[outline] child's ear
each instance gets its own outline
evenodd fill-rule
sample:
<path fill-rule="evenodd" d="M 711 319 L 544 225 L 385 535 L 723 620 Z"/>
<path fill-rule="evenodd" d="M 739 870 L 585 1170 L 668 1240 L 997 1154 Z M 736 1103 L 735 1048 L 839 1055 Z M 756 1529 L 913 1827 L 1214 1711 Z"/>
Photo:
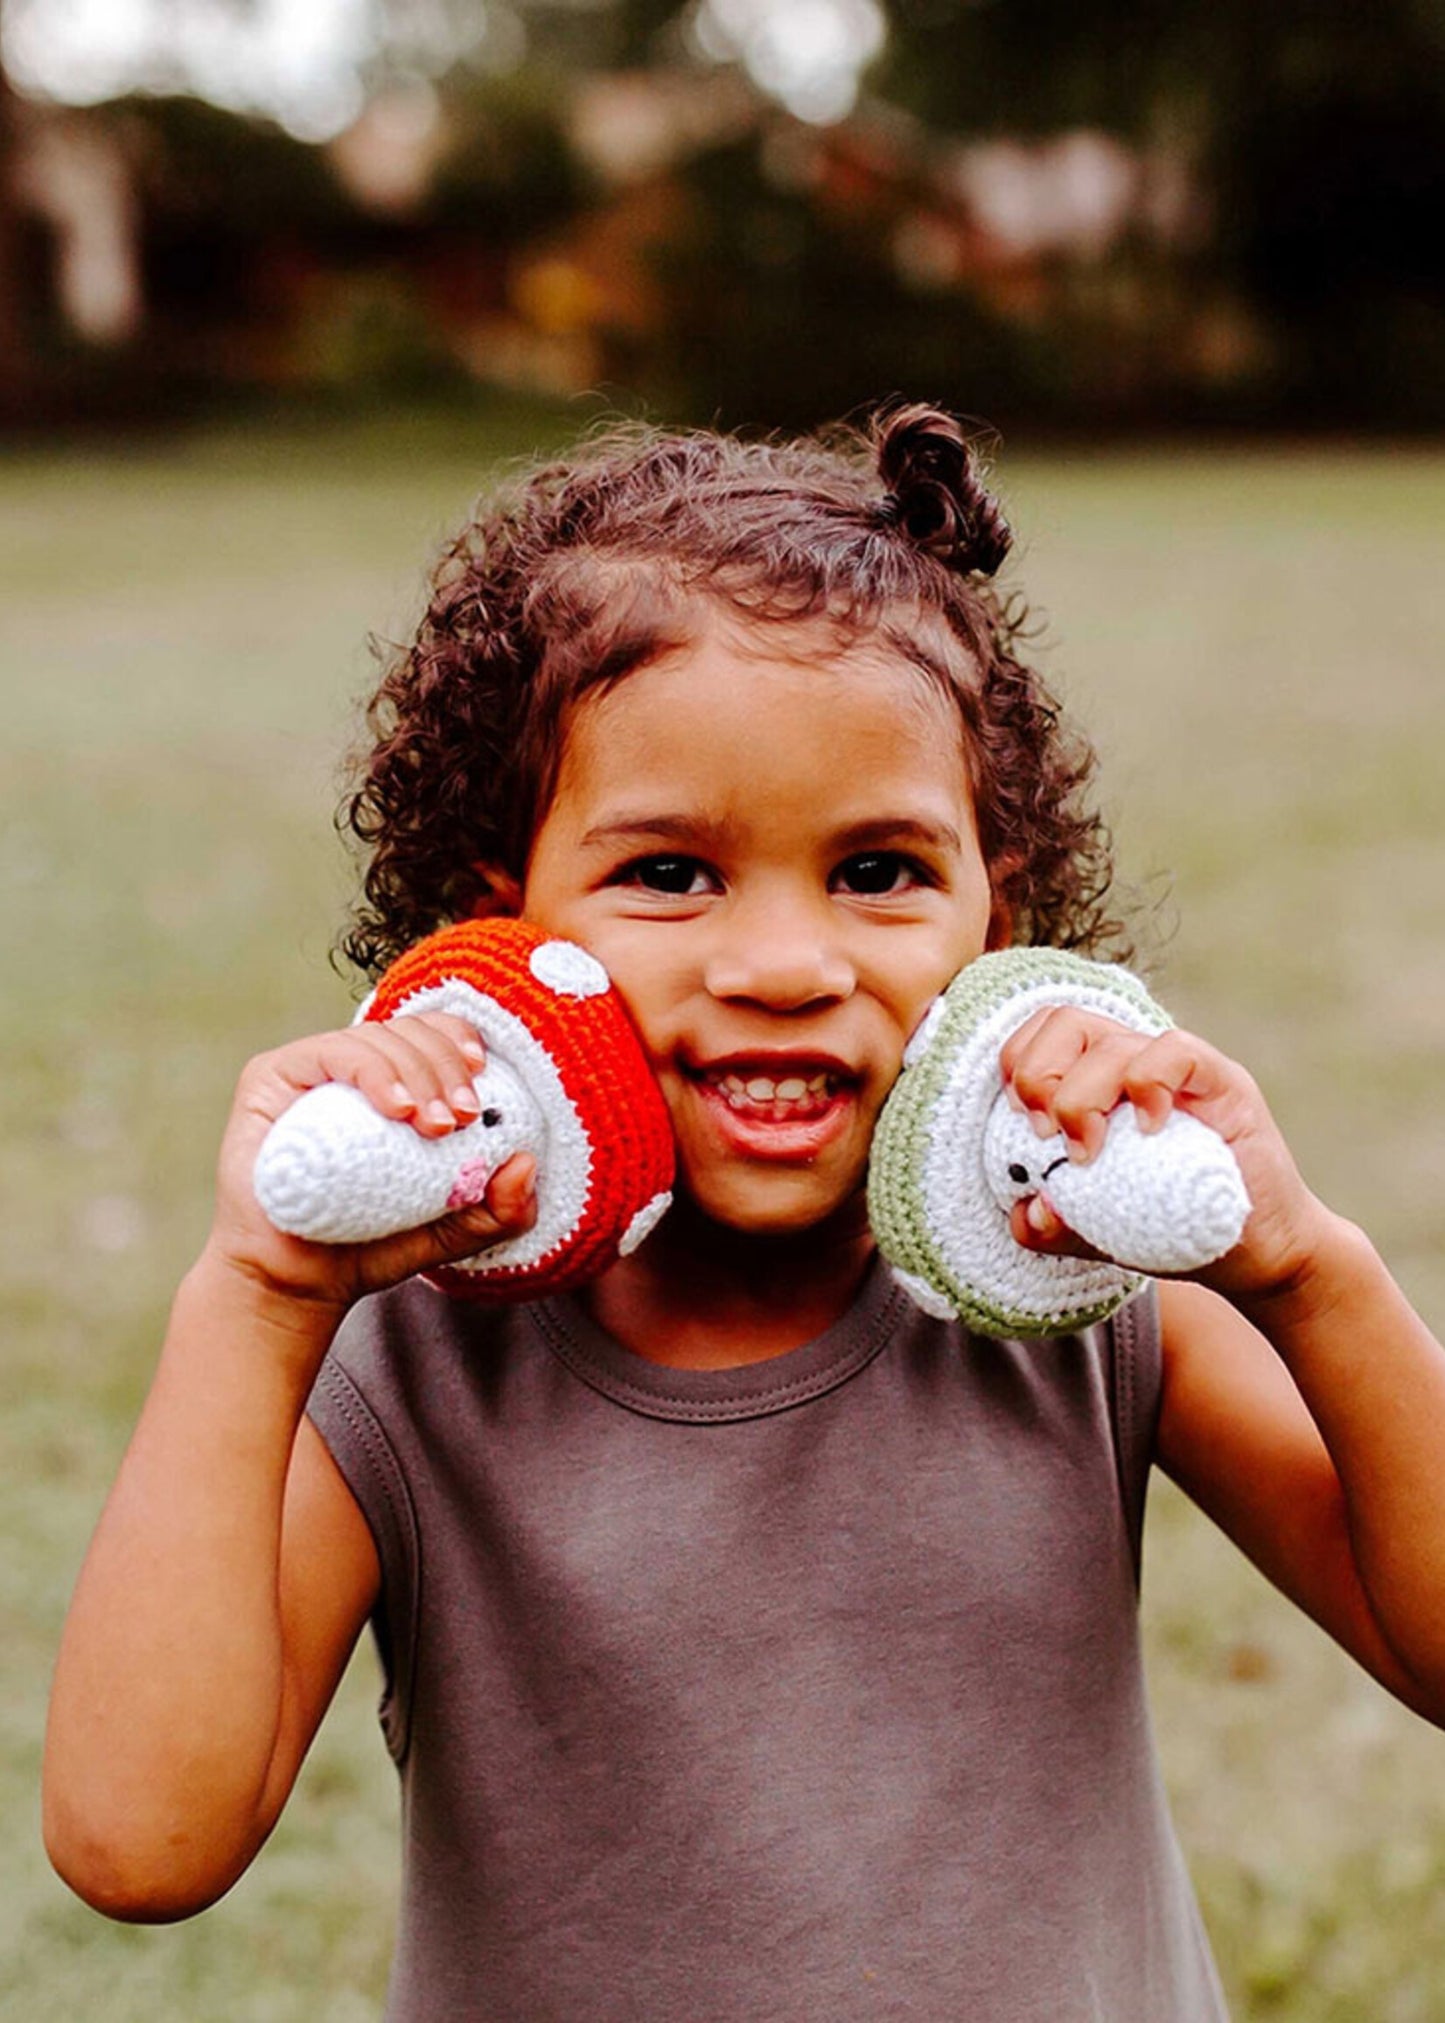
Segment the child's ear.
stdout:
<path fill-rule="evenodd" d="M 520 918 L 523 897 L 521 884 L 512 874 L 499 866 L 478 862 L 471 867 L 478 877 L 479 888 L 470 910 L 470 918 L 481 919 L 500 917 Z"/>
<path fill-rule="evenodd" d="M 985 946 L 986 952 L 995 952 L 1012 947 L 1015 924 L 1015 906 L 1008 894 L 1015 888 L 1019 872 L 1023 869 L 1024 859 L 1020 853 L 1008 852 L 995 855 L 987 864 L 991 895 L 991 902 Z"/>
<path fill-rule="evenodd" d="M 994 952 L 1012 947 L 1014 920 L 1013 909 L 1000 893 L 994 892 L 990 913 L 985 946 L 986 952 Z"/>

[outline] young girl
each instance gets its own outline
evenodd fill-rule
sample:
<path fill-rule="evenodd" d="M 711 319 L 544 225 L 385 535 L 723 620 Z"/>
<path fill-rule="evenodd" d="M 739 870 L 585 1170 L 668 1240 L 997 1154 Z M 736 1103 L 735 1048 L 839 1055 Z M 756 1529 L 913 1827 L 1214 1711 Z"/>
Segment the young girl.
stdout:
<path fill-rule="evenodd" d="M 1230 1140 L 1255 1206 L 1237 1249 L 1189 1283 L 1165 1283 L 1086 1335 L 1027 1345 L 984 1341 L 917 1311 L 875 1263 L 862 1192 L 872 1126 L 932 997 L 980 951 L 1014 941 L 1109 946 L 1108 859 L 1086 777 L 991 585 L 1009 534 L 949 416 L 906 407 L 829 446 L 629 434 L 533 479 L 461 535 L 436 572 L 429 611 L 374 702 L 375 745 L 350 819 L 373 853 L 351 952 L 373 972 L 429 928 L 466 914 L 521 913 L 601 958 L 632 1012 L 673 1120 L 680 1199 L 651 1239 L 578 1295 L 495 1311 L 454 1302 L 413 1275 L 528 1225 L 533 1172 L 522 1154 L 495 1175 L 485 1203 L 408 1236 L 345 1249 L 279 1236 L 258 1213 L 249 1180 L 261 1136 L 303 1089 L 336 1078 L 429 1137 L 475 1116 L 478 1044 L 460 1021 L 416 1016 L 293 1042 L 247 1067 L 222 1147 L 214 1229 L 178 1294 L 156 1381 L 78 1585 L 56 1677 L 45 1784 L 48 1845 L 72 1886 L 117 1917 L 175 1919 L 223 1893 L 270 1832 L 362 1624 L 372 1619 L 387 1673 L 381 1720 L 403 1782 L 404 1894 L 389 2016 L 400 2019 L 965 2018 L 1177 2023 L 1224 2013 L 1162 1797 L 1143 1701 L 1134 1603 L 1146 1473 L 1157 1459 L 1279 1584 L 1408 1705 L 1445 1720 L 1445 1359 L 1364 1238 L 1310 1195 L 1245 1071 L 1184 1032 L 1150 1040 L 1073 1010 L 1025 1026 L 1001 1062 L 1011 1099 L 1087 1161 L 1121 1101 L 1155 1124 L 1179 1105 Z M 1075 1241 L 1038 1198 L 1014 1211 L 1019 1242 L 1063 1252 Z"/>

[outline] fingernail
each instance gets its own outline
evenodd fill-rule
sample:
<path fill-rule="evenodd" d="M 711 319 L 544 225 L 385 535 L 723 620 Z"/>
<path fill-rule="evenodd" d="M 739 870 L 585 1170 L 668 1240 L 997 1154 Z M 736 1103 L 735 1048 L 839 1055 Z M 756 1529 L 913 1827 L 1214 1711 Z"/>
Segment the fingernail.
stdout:
<path fill-rule="evenodd" d="M 1049 1233 L 1051 1226 L 1051 1217 L 1047 1206 L 1042 1196 L 1035 1195 L 1028 1199 L 1025 1209 L 1025 1219 L 1028 1227 L 1037 1234 L 1043 1235 Z"/>
<path fill-rule="evenodd" d="M 480 1064 L 485 1061 L 485 1049 L 480 1039 L 473 1035 L 463 1039 L 461 1043 L 461 1050 L 467 1058 Z"/>
<path fill-rule="evenodd" d="M 475 1116 L 480 1110 L 480 1102 L 471 1084 L 463 1084 L 451 1092 L 450 1102 L 453 1110 Z"/>
<path fill-rule="evenodd" d="M 1089 1160 L 1090 1152 L 1086 1142 L 1071 1139 L 1067 1141 L 1066 1149 L 1068 1160 L 1076 1165 L 1085 1163 Z"/>
<path fill-rule="evenodd" d="M 439 1098 L 428 1101 L 422 1113 L 424 1120 L 428 1123 L 450 1129 L 455 1121 L 452 1110 L 448 1103 Z"/>
<path fill-rule="evenodd" d="M 414 1111 L 416 1107 L 415 1101 L 405 1086 L 398 1081 L 391 1085 L 390 1096 L 392 1101 L 400 1107 L 409 1111 Z"/>
<path fill-rule="evenodd" d="M 1036 1136 L 1042 1139 L 1055 1135 L 1055 1127 L 1046 1116 L 1039 1112 L 1035 1111 L 1029 1113 L 1032 1127 Z"/>

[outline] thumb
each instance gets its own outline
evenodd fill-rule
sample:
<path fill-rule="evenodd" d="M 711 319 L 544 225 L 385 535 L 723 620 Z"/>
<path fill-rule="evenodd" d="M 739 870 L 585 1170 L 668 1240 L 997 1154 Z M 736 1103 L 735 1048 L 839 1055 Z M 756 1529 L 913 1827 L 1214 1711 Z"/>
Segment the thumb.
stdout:
<path fill-rule="evenodd" d="M 489 1181 L 484 1199 L 418 1228 L 358 1248 L 361 1291 L 376 1291 L 413 1275 L 477 1256 L 505 1239 L 523 1234 L 536 1219 L 535 1162 L 529 1153 L 517 1153 Z"/>
<path fill-rule="evenodd" d="M 1023 1249 L 1040 1254 L 1098 1260 L 1101 1254 L 1081 1238 L 1063 1221 L 1047 1194 L 1040 1192 L 1022 1198 L 1013 1204 L 1009 1218 L 1010 1233 Z"/>
<path fill-rule="evenodd" d="M 536 1222 L 536 1160 L 529 1152 L 518 1152 L 508 1159 L 490 1179 L 482 1201 L 449 1214 L 430 1226 L 429 1232 L 448 1261 L 473 1255 L 507 1238 L 523 1234 Z"/>

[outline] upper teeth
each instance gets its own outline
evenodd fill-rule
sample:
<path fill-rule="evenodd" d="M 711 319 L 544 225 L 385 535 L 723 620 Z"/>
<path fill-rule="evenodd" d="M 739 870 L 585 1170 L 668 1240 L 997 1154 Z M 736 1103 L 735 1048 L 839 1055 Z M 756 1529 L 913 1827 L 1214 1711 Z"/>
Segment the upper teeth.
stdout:
<path fill-rule="evenodd" d="M 831 1078 L 827 1072 L 820 1072 L 808 1078 L 795 1074 L 779 1080 L 760 1075 L 743 1076 L 734 1072 L 721 1077 L 719 1085 L 725 1095 L 759 1102 L 799 1100 L 808 1095 L 822 1096 L 830 1092 Z"/>

